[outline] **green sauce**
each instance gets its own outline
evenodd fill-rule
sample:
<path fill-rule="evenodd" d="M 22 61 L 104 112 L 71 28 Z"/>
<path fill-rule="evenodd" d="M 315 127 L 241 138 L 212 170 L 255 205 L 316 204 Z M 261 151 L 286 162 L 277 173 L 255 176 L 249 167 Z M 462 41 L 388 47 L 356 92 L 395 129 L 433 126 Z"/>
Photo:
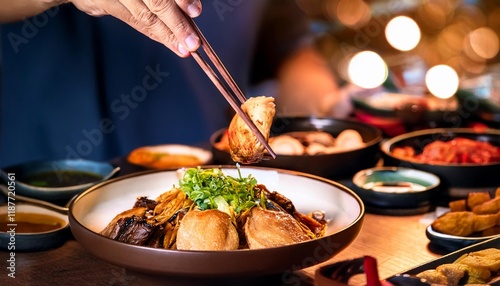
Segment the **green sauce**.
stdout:
<path fill-rule="evenodd" d="M 98 181 L 103 178 L 101 175 L 89 172 L 72 170 L 62 170 L 58 171 L 50 171 L 38 173 L 26 176 L 24 179 L 19 179 L 19 180 L 31 185 L 41 187 L 64 187 L 85 184 Z"/>

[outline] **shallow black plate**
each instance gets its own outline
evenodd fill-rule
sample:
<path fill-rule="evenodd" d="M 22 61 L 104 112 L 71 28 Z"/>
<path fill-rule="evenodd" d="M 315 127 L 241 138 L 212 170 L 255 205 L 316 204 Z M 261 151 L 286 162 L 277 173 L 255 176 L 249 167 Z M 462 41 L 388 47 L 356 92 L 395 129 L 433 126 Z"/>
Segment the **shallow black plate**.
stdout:
<path fill-rule="evenodd" d="M 390 281 L 394 280 L 397 276 L 408 275 L 415 275 L 425 270 L 434 269 L 440 265 L 447 263 L 452 263 L 464 254 L 473 252 L 489 248 L 500 248 L 500 237 L 496 237 L 482 242 L 479 242 L 473 245 L 465 247 L 450 253 L 439 258 L 418 266 L 401 273 L 394 275 L 386 280 Z"/>
<path fill-rule="evenodd" d="M 426 229 L 426 235 L 429 240 L 433 244 L 438 247 L 448 251 L 455 251 L 462 248 L 472 245 L 476 244 L 483 241 L 498 237 L 500 238 L 500 234 L 491 236 L 475 237 L 466 237 L 450 235 L 441 233 L 436 231 L 429 225 Z"/>

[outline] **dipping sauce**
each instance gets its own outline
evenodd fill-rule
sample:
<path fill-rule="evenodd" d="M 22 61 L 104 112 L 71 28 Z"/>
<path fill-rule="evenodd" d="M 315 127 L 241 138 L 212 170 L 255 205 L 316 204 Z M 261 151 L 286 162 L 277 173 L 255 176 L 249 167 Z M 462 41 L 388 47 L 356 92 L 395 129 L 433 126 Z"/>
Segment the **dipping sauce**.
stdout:
<path fill-rule="evenodd" d="M 42 172 L 34 174 L 29 175 L 18 180 L 34 186 L 43 187 L 65 187 L 78 185 L 90 183 L 98 181 L 104 179 L 101 175 L 89 172 L 74 170 L 62 170 L 58 171 L 52 171 Z"/>
<path fill-rule="evenodd" d="M 58 229 L 64 226 L 66 223 L 65 221 L 57 217 L 45 214 L 31 213 L 15 212 L 15 221 L 8 221 L 9 217 L 5 214 L 1 214 L 0 219 L 0 231 L 5 232 L 10 230 L 11 226 L 7 226 L 7 224 L 18 224 L 14 227 L 16 228 L 16 233 L 37 233 L 50 231 Z"/>
<path fill-rule="evenodd" d="M 363 185 L 363 187 L 367 189 L 371 189 L 378 192 L 391 193 L 406 193 L 417 192 L 426 190 L 426 186 L 415 183 L 409 182 L 370 182 Z"/>

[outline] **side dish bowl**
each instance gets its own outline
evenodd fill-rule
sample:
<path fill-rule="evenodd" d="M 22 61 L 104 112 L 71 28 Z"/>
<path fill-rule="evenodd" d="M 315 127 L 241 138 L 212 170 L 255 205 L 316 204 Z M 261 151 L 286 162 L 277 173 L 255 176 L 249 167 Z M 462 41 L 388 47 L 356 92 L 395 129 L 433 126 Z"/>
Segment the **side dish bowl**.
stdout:
<path fill-rule="evenodd" d="M 437 140 L 446 141 L 459 137 L 466 138 L 478 141 L 487 142 L 495 146 L 500 146 L 500 130 L 490 129 L 479 131 L 469 128 L 436 128 L 411 132 L 394 137 L 388 140 L 381 145 L 382 155 L 384 159 L 384 165 L 389 166 L 406 167 L 420 170 L 432 173 L 440 177 L 443 190 L 448 190 L 450 195 L 459 197 L 464 196 L 471 191 L 476 191 L 493 190 L 500 185 L 500 176 L 498 176 L 498 170 L 500 170 L 500 162 L 494 162 L 481 164 L 473 163 L 465 163 L 443 164 L 424 163 L 406 158 L 401 158 L 393 155 L 392 151 L 397 147 L 409 146 L 415 149 L 416 153 L 420 153 L 426 145 Z"/>
<path fill-rule="evenodd" d="M 362 123 L 355 121 L 330 118 L 306 117 L 276 117 L 271 128 L 271 136 L 275 136 L 290 132 L 303 131 L 324 131 L 336 137 L 343 131 L 347 129 L 351 129 L 360 133 L 365 146 L 355 149 L 326 154 L 310 155 L 278 155 L 276 159 L 264 160 L 254 165 L 265 167 L 293 170 L 336 180 L 347 178 L 351 176 L 358 171 L 376 165 L 380 158 L 380 143 L 382 140 L 382 133 L 378 128 Z M 221 129 L 213 134 L 210 139 L 213 155 L 214 164 L 234 164 L 228 151 L 219 149 L 216 145 L 221 139 L 226 129 Z"/>
<path fill-rule="evenodd" d="M 63 244 L 70 234 L 69 228 L 69 224 L 67 215 L 42 206 L 24 202 L 16 202 L 15 206 L 5 203 L 0 205 L 0 216 L 2 219 L 0 223 L 1 228 L 0 233 L 0 245 L 3 250 L 16 252 L 41 251 L 55 248 Z M 15 211 L 11 210 L 15 207 Z"/>
<path fill-rule="evenodd" d="M 0 171 L 0 176 L 5 182 L 13 180 L 9 177 L 13 176 L 15 182 L 16 192 L 20 195 L 48 201 L 59 201 L 68 200 L 93 185 L 110 178 L 121 169 L 105 162 L 101 162 L 79 159 L 69 160 L 53 160 L 28 162 L 8 167 Z"/>
<path fill-rule="evenodd" d="M 177 171 L 147 171 L 121 177 L 104 182 L 87 190 L 74 199 L 69 208 L 69 220 L 74 237 L 84 248 L 97 257 L 112 264 L 118 265 L 132 272 L 149 274 L 157 276 L 196 277 L 215 277 L 260 276 L 283 273 L 284 274 L 320 263 L 334 256 L 350 244 L 357 236 L 361 228 L 365 210 L 361 199 L 353 192 L 341 184 L 312 175 L 290 171 L 256 167 L 241 167 L 242 176 L 253 175 L 259 183 L 264 184 L 271 191 L 276 191 L 286 196 L 292 201 L 299 212 L 308 213 L 318 210 L 324 211 L 326 219 L 330 220 L 327 228 L 326 235 L 320 238 L 299 243 L 278 247 L 252 250 L 212 251 L 200 251 L 170 250 L 133 245 L 113 240 L 103 236 L 99 233 L 118 213 L 131 208 L 138 196 L 147 196 L 154 199 L 159 195 L 171 189 L 173 185 L 178 185 Z M 231 176 L 238 176 L 238 171 L 234 166 L 222 167 L 224 173 Z M 212 168 L 221 166 L 207 166 L 203 168 Z"/>
<path fill-rule="evenodd" d="M 353 176 L 354 191 L 359 195 L 366 204 L 378 207 L 401 208 L 405 208 L 418 207 L 428 203 L 438 194 L 440 179 L 436 175 L 426 172 L 407 168 L 387 167 L 376 167 L 360 171 Z"/>

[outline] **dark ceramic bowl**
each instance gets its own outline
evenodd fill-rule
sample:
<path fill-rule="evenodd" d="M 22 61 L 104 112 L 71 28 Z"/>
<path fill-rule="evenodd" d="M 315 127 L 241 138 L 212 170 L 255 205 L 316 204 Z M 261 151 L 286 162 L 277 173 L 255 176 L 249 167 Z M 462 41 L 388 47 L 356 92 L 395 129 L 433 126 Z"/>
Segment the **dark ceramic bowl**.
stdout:
<path fill-rule="evenodd" d="M 489 72 L 476 77 L 466 78 L 461 80 L 460 87 L 456 94 L 457 97 L 460 102 L 463 109 L 461 113 L 467 116 L 474 115 L 481 121 L 482 121 L 492 128 L 500 128 L 500 95 L 499 91 L 500 73 L 496 72 Z"/>
<path fill-rule="evenodd" d="M 93 185 L 110 178 L 121 169 L 105 162 L 75 159 L 76 160 L 58 160 L 38 161 L 28 162 L 8 167 L 0 171 L 0 177 L 6 182 L 13 181 L 9 177 L 13 174 L 16 186 L 16 192 L 20 195 L 48 201 L 66 201 Z"/>
<path fill-rule="evenodd" d="M 434 164 L 422 163 L 404 159 L 393 156 L 392 152 L 395 147 L 411 146 L 419 153 L 428 144 L 437 140 L 449 141 L 454 138 L 461 137 L 475 140 L 488 142 L 496 146 L 500 146 L 500 130 L 490 129 L 479 132 L 469 128 L 437 128 L 411 132 L 394 137 L 381 145 L 382 154 L 384 159 L 384 165 L 389 166 L 406 167 L 421 170 L 432 173 L 440 177 L 443 190 L 448 190 L 452 196 L 460 197 L 465 196 L 471 191 L 491 191 L 500 186 L 500 162 L 481 164 Z"/>
<path fill-rule="evenodd" d="M 354 114 L 359 121 L 379 127 L 389 137 L 400 135 L 413 130 L 417 130 L 431 127 L 449 127 L 456 126 L 460 113 L 458 101 L 454 98 L 448 100 L 444 106 L 440 106 L 438 99 L 432 96 L 414 95 L 397 93 L 386 91 L 375 91 L 367 90 L 352 94 L 352 100 L 354 108 Z"/>
<path fill-rule="evenodd" d="M 290 275 L 292 271 L 318 264 L 331 258 L 348 246 L 357 236 L 361 228 L 364 215 L 364 206 L 361 200 L 353 191 L 338 183 L 316 176 L 297 172 L 256 167 L 241 167 L 243 178 L 251 174 L 271 191 L 276 191 L 286 196 L 292 201 L 299 212 L 308 213 L 321 209 L 329 221 L 325 236 L 305 242 L 278 247 L 252 250 L 247 249 L 228 251 L 202 251 L 170 250 L 133 245 L 116 241 L 98 234 L 117 214 L 132 207 L 139 195 L 155 198 L 178 184 L 177 171 L 147 171 L 117 178 L 104 182 L 85 191 L 73 200 L 69 208 L 69 219 L 72 233 L 77 241 L 90 253 L 107 262 L 124 267 L 127 271 L 163 277 L 165 283 L 166 276 L 223 277 L 248 276 L 252 277 L 276 274 Z M 231 176 L 238 176 L 237 169 L 233 166 L 221 167 L 224 173 Z M 215 166 L 207 166 L 203 168 L 212 168 Z"/>
<path fill-rule="evenodd" d="M 324 131 L 330 133 L 335 137 L 343 131 L 347 129 L 352 129 L 359 132 L 365 144 L 364 147 L 347 151 L 329 154 L 315 155 L 303 155 L 299 156 L 287 155 L 278 155 L 276 159 L 264 160 L 254 165 L 266 167 L 285 169 L 303 172 L 335 180 L 349 178 L 358 171 L 376 165 L 380 158 L 380 143 L 382 139 L 382 133 L 378 128 L 362 123 L 355 121 L 330 118 L 304 117 L 276 117 L 271 129 L 271 137 L 285 133 L 297 131 Z M 215 147 L 215 143 L 219 142 L 226 129 L 221 129 L 212 135 L 210 139 L 213 155 L 214 163 L 226 165 L 234 164 L 229 153 L 225 150 L 221 150 Z"/>
<path fill-rule="evenodd" d="M 354 190 L 362 199 L 367 204 L 378 207 L 403 208 L 419 207 L 425 204 L 429 204 L 438 191 L 440 180 L 436 175 L 423 171 L 405 168 L 389 167 L 377 167 L 360 171 L 354 175 L 352 180 L 354 185 Z"/>
<path fill-rule="evenodd" d="M 42 251 L 58 247 L 64 243 L 70 235 L 68 218 L 66 214 L 54 210 L 43 206 L 25 202 L 15 202 L 15 211 L 12 211 L 13 206 L 6 203 L 0 205 L 0 217 L 7 219 L 13 218 L 13 221 L 1 221 L 2 230 L 0 230 L 0 241 L 1 249 L 11 252 L 19 251 L 20 252 L 27 252 Z M 52 227 L 44 229 L 40 227 L 42 221 L 44 225 L 54 225 Z M 27 223 L 38 225 L 39 228 L 33 228 L 33 225 L 27 226 Z"/>

